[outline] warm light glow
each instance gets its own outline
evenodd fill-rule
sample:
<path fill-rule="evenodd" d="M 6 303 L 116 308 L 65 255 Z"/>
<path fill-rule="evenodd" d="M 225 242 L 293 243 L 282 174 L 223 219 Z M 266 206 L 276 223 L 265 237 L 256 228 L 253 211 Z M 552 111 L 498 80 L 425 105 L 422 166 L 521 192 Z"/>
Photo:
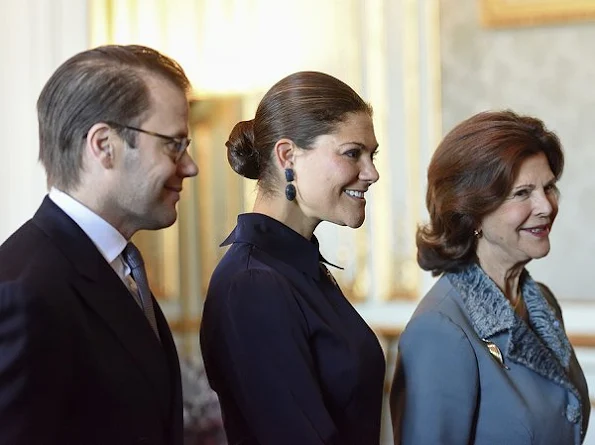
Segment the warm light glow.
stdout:
<path fill-rule="evenodd" d="M 318 0 L 169 0 L 123 1 L 91 0 L 92 32 L 91 41 L 93 46 L 106 43 L 140 43 L 157 48 L 179 61 L 185 69 L 198 96 L 231 95 L 265 91 L 275 82 L 289 73 L 301 70 L 319 70 L 329 72 L 352 84 L 357 83 L 359 73 L 357 48 L 359 47 L 358 36 L 353 30 L 358 28 L 357 15 L 354 10 L 360 2 L 353 0 L 329 0 L 322 2 Z"/>

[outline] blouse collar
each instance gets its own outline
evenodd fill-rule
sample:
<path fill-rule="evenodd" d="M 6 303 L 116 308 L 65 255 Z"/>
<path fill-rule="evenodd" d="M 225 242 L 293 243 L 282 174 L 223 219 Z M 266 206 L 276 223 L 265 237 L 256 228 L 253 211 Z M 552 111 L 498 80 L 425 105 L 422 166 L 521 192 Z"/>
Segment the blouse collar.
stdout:
<path fill-rule="evenodd" d="M 246 213 L 238 215 L 237 226 L 220 246 L 225 246 L 235 243 L 244 243 L 251 244 L 265 251 L 269 254 L 317 280 L 320 280 L 320 262 L 342 269 L 326 260 L 319 252 L 319 244 L 317 238 L 313 235 L 310 241 L 289 227 L 277 220 L 266 215 L 257 213 Z"/>

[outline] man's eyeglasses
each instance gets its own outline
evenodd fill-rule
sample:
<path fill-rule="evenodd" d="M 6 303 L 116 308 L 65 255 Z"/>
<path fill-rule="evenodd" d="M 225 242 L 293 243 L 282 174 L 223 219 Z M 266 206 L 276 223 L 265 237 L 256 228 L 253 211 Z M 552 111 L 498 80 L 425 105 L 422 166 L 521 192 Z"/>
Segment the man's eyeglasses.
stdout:
<path fill-rule="evenodd" d="M 169 136 L 154 132 L 135 127 L 120 124 L 113 122 L 106 122 L 108 125 L 126 129 L 143 133 L 166 140 L 168 143 L 166 147 L 176 163 L 181 159 L 190 143 L 191 139 L 187 138 L 175 137 Z"/>

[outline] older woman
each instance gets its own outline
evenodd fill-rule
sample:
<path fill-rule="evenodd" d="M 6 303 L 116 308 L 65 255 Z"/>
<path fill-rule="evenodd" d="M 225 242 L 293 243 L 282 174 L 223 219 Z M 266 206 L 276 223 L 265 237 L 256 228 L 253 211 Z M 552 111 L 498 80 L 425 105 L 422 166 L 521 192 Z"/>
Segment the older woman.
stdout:
<path fill-rule="evenodd" d="M 508 111 L 480 113 L 459 124 L 444 139 L 433 156 L 428 173 L 427 205 L 431 221 L 417 232 L 418 260 L 421 267 L 441 277 L 420 303 L 399 341 L 399 352 L 391 396 L 391 406 L 395 444 L 555 445 L 580 444 L 584 439 L 590 408 L 585 378 L 564 329 L 560 307 L 549 288 L 533 280 L 524 267 L 530 260 L 545 257 L 550 249 L 549 235 L 558 210 L 558 191 L 556 184 L 563 170 L 564 158 L 558 138 L 538 120 Z"/>

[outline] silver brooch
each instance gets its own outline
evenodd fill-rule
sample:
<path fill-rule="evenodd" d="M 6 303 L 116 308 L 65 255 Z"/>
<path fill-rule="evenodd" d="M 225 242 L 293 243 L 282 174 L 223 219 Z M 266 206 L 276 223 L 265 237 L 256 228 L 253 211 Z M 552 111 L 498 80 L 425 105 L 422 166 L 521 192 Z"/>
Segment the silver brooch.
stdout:
<path fill-rule="evenodd" d="M 504 364 L 503 355 L 497 345 L 494 343 L 485 339 L 481 339 L 486 345 L 490 353 L 494 358 L 504 369 L 509 370 L 510 368 L 506 365 Z"/>

